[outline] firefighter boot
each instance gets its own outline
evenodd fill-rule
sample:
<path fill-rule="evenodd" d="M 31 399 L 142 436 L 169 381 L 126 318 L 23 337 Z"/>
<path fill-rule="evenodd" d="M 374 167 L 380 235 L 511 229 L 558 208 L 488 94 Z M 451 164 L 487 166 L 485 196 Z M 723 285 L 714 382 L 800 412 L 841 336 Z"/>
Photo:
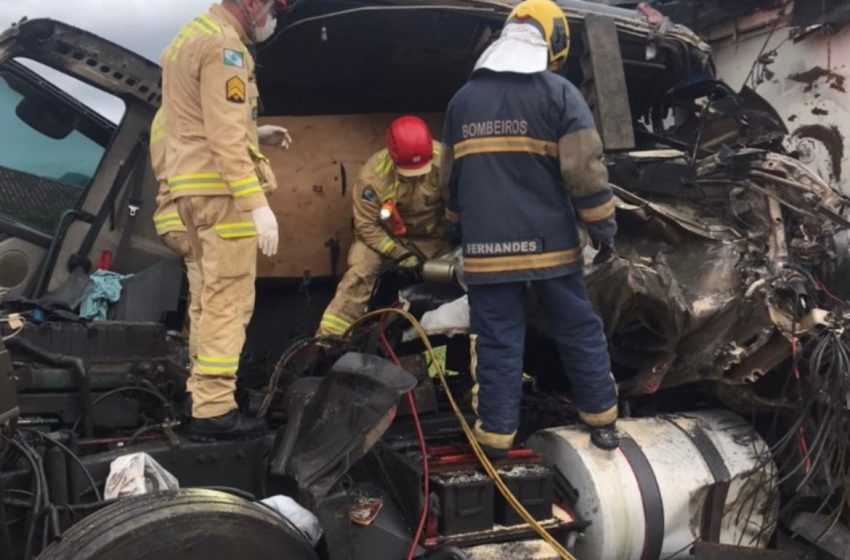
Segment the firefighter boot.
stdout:
<path fill-rule="evenodd" d="M 620 444 L 619 435 L 614 422 L 605 426 L 591 428 L 591 442 L 597 447 L 604 450 L 614 450 L 618 448 Z"/>
<path fill-rule="evenodd" d="M 264 418 L 252 418 L 242 414 L 237 408 L 226 414 L 216 417 L 199 419 L 194 417 L 191 421 L 191 430 L 193 435 L 203 437 L 226 439 L 239 439 L 259 435 L 268 430 L 268 426 Z"/>

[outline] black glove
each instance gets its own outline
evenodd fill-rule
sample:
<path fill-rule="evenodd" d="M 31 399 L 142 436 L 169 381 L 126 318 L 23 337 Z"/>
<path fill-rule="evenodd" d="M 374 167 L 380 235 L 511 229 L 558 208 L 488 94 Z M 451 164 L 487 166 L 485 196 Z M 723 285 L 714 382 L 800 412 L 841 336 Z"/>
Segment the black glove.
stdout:
<path fill-rule="evenodd" d="M 593 246 L 598 252 L 594 258 L 593 263 L 596 266 L 601 265 L 611 260 L 614 254 L 614 243 L 612 238 L 601 243 L 594 242 Z"/>

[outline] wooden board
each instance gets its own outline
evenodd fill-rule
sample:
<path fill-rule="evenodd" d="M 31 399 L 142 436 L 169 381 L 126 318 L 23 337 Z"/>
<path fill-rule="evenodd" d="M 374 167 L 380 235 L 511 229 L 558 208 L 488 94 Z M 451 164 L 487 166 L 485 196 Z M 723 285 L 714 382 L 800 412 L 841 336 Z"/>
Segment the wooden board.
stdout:
<path fill-rule="evenodd" d="M 271 259 L 260 256 L 258 263 L 258 276 L 266 278 L 328 277 L 332 274 L 330 243 L 335 242 L 339 244 L 339 257 L 336 263 L 336 272 L 340 274 L 345 271 L 348 250 L 353 239 L 351 191 L 361 168 L 372 154 L 383 147 L 387 125 L 398 115 L 377 114 L 373 115 L 354 115 L 263 118 L 260 124 L 274 124 L 288 128 L 293 139 L 293 146 L 288 150 L 264 146 L 263 151 L 270 159 L 280 187 L 270 198 L 270 203 L 278 218 L 281 238 L 279 254 Z M 438 139 L 442 126 L 442 114 L 422 115 Z"/>

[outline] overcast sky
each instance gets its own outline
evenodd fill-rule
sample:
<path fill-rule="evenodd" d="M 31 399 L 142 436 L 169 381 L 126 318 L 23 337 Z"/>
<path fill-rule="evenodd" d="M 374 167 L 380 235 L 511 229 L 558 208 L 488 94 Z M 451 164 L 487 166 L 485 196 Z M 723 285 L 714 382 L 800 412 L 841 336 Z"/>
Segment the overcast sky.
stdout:
<path fill-rule="evenodd" d="M 5 29 L 25 16 L 31 19 L 45 17 L 59 20 L 97 34 L 156 62 L 162 51 L 183 24 L 196 15 L 204 11 L 215 0 L 0 0 L 0 28 Z M 62 83 L 63 87 L 114 120 L 120 117 L 122 104 L 102 97 L 81 85 Z"/>

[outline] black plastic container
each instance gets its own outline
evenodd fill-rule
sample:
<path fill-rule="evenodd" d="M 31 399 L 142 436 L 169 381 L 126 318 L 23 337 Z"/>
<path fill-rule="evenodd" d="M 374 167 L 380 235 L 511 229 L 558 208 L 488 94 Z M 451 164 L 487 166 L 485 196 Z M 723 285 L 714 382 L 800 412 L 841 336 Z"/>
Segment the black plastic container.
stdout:
<path fill-rule="evenodd" d="M 508 488 L 532 516 L 536 520 L 544 520 L 552 518 L 553 490 L 553 475 L 550 469 L 542 465 L 518 465 L 499 469 L 499 473 Z M 499 492 L 495 501 L 495 523 L 507 526 L 520 524 L 524 522 Z"/>
<path fill-rule="evenodd" d="M 432 492 L 438 499 L 440 513 L 437 531 L 442 535 L 447 536 L 473 532 L 491 530 L 494 522 L 494 485 L 486 474 L 474 470 L 455 473 L 447 473 L 430 476 L 430 481 L 433 487 Z"/>

